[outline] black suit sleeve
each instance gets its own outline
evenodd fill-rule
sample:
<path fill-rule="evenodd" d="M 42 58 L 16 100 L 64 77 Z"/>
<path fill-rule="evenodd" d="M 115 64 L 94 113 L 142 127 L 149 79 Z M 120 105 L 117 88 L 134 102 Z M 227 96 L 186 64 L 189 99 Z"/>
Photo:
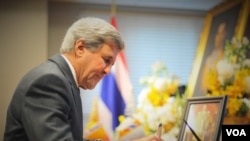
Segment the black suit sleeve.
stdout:
<path fill-rule="evenodd" d="M 24 99 L 24 104 L 19 106 L 22 106 L 22 118 L 25 129 L 29 139 L 32 141 L 61 141 L 66 140 L 70 141 L 73 140 L 70 124 L 70 100 L 69 96 L 72 92 L 66 82 L 59 77 L 55 75 L 47 75 L 36 79 L 32 86 L 28 88 L 26 95 Z"/>

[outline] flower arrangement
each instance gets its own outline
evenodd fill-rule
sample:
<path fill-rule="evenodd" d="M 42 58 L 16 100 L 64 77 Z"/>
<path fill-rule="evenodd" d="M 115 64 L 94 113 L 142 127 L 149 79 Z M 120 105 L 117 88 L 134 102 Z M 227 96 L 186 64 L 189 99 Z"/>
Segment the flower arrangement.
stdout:
<path fill-rule="evenodd" d="M 231 41 L 227 40 L 226 42 L 224 54 L 223 58 L 218 62 L 214 71 L 210 71 L 206 78 L 208 91 L 208 95 L 214 96 L 223 95 L 228 95 L 229 99 L 228 98 L 227 111 L 227 116 L 246 116 L 250 108 L 250 103 L 249 99 L 250 93 L 250 46 L 249 41 L 245 36 L 242 40 L 238 40 L 234 36 Z"/>
<path fill-rule="evenodd" d="M 167 70 L 166 66 L 161 62 L 157 62 L 152 65 L 153 74 L 149 76 L 143 77 L 140 82 L 144 87 L 138 97 L 137 110 L 134 116 L 143 126 L 146 136 L 147 134 L 156 133 L 159 123 L 162 123 L 163 127 L 163 138 L 166 138 L 168 140 L 173 141 L 177 140 L 177 135 L 179 131 L 180 120 L 183 112 L 184 98 L 179 95 L 178 91 L 180 80 L 176 75 L 170 75 Z"/>

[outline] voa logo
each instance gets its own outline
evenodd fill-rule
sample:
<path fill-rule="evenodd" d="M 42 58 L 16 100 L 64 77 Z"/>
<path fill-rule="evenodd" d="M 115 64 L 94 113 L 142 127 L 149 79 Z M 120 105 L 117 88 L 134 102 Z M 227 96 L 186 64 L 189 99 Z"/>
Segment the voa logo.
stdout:
<path fill-rule="evenodd" d="M 233 135 L 231 136 L 246 136 L 246 133 L 244 129 L 238 130 L 240 129 L 226 129 L 227 135 L 229 136 Z"/>

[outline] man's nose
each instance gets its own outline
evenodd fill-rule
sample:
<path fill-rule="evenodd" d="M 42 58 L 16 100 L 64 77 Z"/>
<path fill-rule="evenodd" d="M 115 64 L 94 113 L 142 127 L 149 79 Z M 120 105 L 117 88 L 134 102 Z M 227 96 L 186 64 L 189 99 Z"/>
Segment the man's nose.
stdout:
<path fill-rule="evenodd" d="M 104 71 L 105 75 L 109 74 L 111 71 L 111 66 L 106 66 L 108 67 L 105 67 Z"/>

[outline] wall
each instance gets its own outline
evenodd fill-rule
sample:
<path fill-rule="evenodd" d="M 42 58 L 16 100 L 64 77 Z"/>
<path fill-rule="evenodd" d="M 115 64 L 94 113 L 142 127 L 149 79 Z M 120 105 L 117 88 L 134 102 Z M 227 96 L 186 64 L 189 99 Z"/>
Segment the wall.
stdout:
<path fill-rule="evenodd" d="M 47 24 L 48 24 L 47 7 L 47 0 L 32 1 L 32 0 L 10 0 L 6 1 L 1 1 L 0 4 L 0 62 L 1 65 L 0 70 L 0 96 L 1 94 L 0 103 L 0 139 L 2 141 L 5 124 L 5 120 L 7 108 L 15 88 L 17 84 L 23 75 L 30 69 L 36 65 L 47 59 L 47 33 L 48 29 Z"/>

